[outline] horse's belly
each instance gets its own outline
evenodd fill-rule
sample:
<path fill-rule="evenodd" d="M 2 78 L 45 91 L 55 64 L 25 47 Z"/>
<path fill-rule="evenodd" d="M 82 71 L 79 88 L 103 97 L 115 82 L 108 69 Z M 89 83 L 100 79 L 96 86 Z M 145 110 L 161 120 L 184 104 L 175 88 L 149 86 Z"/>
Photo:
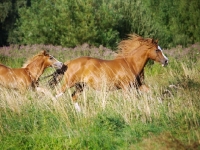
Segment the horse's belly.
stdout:
<path fill-rule="evenodd" d="M 113 91 L 119 89 L 121 88 L 119 87 L 118 87 L 111 83 L 112 84 L 106 83 L 98 83 L 100 82 L 96 83 L 92 83 L 91 85 L 90 81 L 88 84 L 87 82 L 87 86 L 88 86 L 98 91 L 103 91 L 101 90 L 106 91 Z"/>
<path fill-rule="evenodd" d="M 113 91 L 119 89 L 126 88 L 131 84 L 129 83 L 134 81 L 135 80 L 126 79 L 122 80 L 119 78 L 114 78 L 116 77 L 110 78 L 101 77 L 97 76 L 99 77 L 88 78 L 84 81 L 83 82 L 87 84 L 90 88 L 91 87 L 96 90 L 100 90 L 99 91 L 103 89 L 103 90 L 108 91 Z"/>

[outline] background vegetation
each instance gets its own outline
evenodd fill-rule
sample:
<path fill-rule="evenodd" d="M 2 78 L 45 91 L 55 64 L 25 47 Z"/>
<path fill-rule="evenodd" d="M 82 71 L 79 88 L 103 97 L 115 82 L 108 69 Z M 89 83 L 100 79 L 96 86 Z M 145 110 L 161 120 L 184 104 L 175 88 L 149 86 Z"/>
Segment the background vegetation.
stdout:
<path fill-rule="evenodd" d="M 198 0 L 175 0 L 144 0 L 140 1 L 130 0 L 15 0 L 9 1 L 5 0 L 1 0 L 0 7 L 0 45 L 19 44 L 46 44 L 61 45 L 67 47 L 72 47 L 86 43 L 97 46 L 102 45 L 108 47 L 115 48 L 119 40 L 126 37 L 126 35 L 133 32 L 146 37 L 151 37 L 158 38 L 162 47 L 168 48 L 177 45 L 183 45 L 192 44 L 200 41 L 200 4 Z"/>
<path fill-rule="evenodd" d="M 200 103 L 199 99 L 200 79 L 200 62 L 199 58 L 200 52 L 200 44 L 194 44 L 200 41 L 200 4 L 198 0 L 143 0 L 141 1 L 131 0 L 30 0 L 1 0 L 0 5 L 0 46 L 5 46 L 0 48 L 0 62 L 11 67 L 21 67 L 23 63 L 27 58 L 32 56 L 42 49 L 46 49 L 58 59 L 63 62 L 77 57 L 86 55 L 106 59 L 112 59 L 115 53 L 116 44 L 130 33 L 136 33 L 145 37 L 153 37 L 159 39 L 159 44 L 164 48 L 169 48 L 164 52 L 168 55 L 170 63 L 166 68 L 161 67 L 160 64 L 148 64 L 145 69 L 146 83 L 151 87 L 151 92 L 147 93 L 139 93 L 134 89 L 125 95 L 120 90 L 112 92 L 107 92 L 103 89 L 99 92 L 89 89 L 85 90 L 78 100 L 82 110 L 81 114 L 76 112 L 70 97 L 72 91 L 68 90 L 62 97 L 57 100 L 52 100 L 50 93 L 55 94 L 55 90 L 50 89 L 45 79 L 41 80 L 41 85 L 51 92 L 47 94 L 39 94 L 29 90 L 24 96 L 13 90 L 0 88 L 0 149 L 105 149 L 168 149 L 179 149 L 183 150 L 188 149 L 200 149 Z M 54 70 L 50 68 L 45 71 L 44 76 L 53 72 Z"/>
<path fill-rule="evenodd" d="M 59 99 L 53 101 L 49 94 L 38 94 L 32 91 L 28 91 L 25 95 L 21 95 L 16 91 L 0 88 L 0 149 L 73 149 L 92 149 L 109 149 L 114 150 L 119 149 L 158 150 L 163 149 L 172 150 L 176 149 L 187 150 L 193 150 L 200 149 L 200 103 L 199 99 L 200 79 L 200 62 L 199 58 L 200 52 L 200 45 L 195 44 L 187 48 L 181 46 L 164 51 L 169 58 L 170 63 L 166 68 L 157 63 L 145 67 L 146 83 L 151 87 L 151 92 L 147 93 L 138 93 L 133 89 L 125 95 L 120 90 L 106 93 L 104 89 L 98 92 L 91 89 L 86 89 L 78 100 L 82 110 L 82 113 L 77 113 L 74 108 L 70 95 L 73 89 L 68 91 Z M 49 49 L 51 54 L 63 61 L 85 55 L 107 59 L 113 59 L 114 52 L 104 47 L 97 48 L 84 45 L 73 48 L 66 48 L 44 45 L 38 45 L 15 47 L 4 47 L 0 48 L 0 62 L 13 67 L 21 67 L 26 58 L 31 56 L 42 49 Z M 56 90 L 51 90 L 47 84 L 47 80 L 43 79 L 40 84 L 54 94 Z M 45 72 L 44 76 L 54 71 L 50 68 Z"/>

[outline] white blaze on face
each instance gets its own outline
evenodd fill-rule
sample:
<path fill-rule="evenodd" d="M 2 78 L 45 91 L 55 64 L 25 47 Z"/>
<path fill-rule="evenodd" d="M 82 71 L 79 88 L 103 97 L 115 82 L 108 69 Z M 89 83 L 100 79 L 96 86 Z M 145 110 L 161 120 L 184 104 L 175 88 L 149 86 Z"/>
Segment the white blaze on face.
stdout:
<path fill-rule="evenodd" d="M 160 46 L 158 46 L 158 48 L 161 52 L 163 56 L 167 61 L 168 63 L 168 59 L 164 54 Z M 164 67 L 164 64 L 163 65 Z"/>

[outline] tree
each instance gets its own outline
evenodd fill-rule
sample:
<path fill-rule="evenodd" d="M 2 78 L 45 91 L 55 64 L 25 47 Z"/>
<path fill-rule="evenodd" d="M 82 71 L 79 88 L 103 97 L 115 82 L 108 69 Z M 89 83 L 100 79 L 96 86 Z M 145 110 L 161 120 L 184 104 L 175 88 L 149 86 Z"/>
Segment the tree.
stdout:
<path fill-rule="evenodd" d="M 1 32 L 0 39 L 0 46 L 7 45 L 10 43 L 7 40 L 9 35 L 9 31 L 11 31 L 15 27 L 14 25 L 18 16 L 18 8 L 21 7 L 25 6 L 27 2 L 24 0 L 11 0 L 13 1 L 2 0 L 2 2 L 0 4 L 0 34 Z"/>
<path fill-rule="evenodd" d="M 0 5 L 0 29 L 1 33 L 0 38 L 0 45 L 11 44 L 47 44 L 60 45 L 68 47 L 73 47 L 84 43 L 88 43 L 92 45 L 103 45 L 111 48 L 115 47 L 119 40 L 125 38 L 127 34 L 135 33 L 145 37 L 152 37 L 158 39 L 163 47 L 171 47 L 180 44 L 184 46 L 191 43 L 200 42 L 200 4 L 198 0 L 179 0 L 175 1 L 171 0 L 146 0 L 142 1 L 132 0 L 57 0 L 13 0 L 10 2 L 4 0 Z"/>

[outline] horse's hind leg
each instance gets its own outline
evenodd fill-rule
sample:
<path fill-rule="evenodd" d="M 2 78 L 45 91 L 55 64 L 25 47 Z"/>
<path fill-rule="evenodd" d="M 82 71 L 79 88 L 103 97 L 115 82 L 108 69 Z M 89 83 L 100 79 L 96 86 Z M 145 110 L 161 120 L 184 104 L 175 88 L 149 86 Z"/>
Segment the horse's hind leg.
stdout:
<path fill-rule="evenodd" d="M 75 86 L 75 90 L 72 94 L 72 98 L 75 106 L 75 109 L 80 112 L 80 108 L 76 100 L 77 100 L 78 95 L 82 92 L 85 86 L 85 84 L 83 83 L 76 83 Z"/>
<path fill-rule="evenodd" d="M 61 90 L 57 91 L 56 98 L 57 98 L 63 95 L 68 87 L 69 88 L 70 88 L 74 86 L 74 83 L 72 81 L 74 80 L 71 80 L 71 82 L 68 82 L 68 78 L 67 80 L 66 76 L 63 77 L 66 78 L 63 83 L 62 88 L 61 86 Z"/>
<path fill-rule="evenodd" d="M 75 86 L 75 90 L 72 94 L 72 98 L 74 102 L 76 102 L 78 95 L 82 92 L 85 85 L 83 84 L 85 83 L 76 83 Z"/>

